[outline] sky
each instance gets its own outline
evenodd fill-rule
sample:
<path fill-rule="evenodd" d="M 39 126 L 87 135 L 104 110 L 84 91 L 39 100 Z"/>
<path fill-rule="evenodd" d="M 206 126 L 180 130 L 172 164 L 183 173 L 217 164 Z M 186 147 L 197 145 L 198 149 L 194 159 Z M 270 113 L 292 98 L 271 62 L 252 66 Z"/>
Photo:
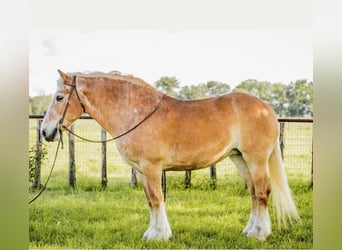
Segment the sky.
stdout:
<path fill-rule="evenodd" d="M 30 31 L 29 56 L 29 96 L 53 94 L 56 90 L 57 69 L 67 72 L 74 72 L 97 71 L 108 72 L 113 70 L 139 77 L 152 85 L 162 76 L 176 77 L 182 85 L 194 85 L 212 80 L 227 83 L 233 88 L 244 80 L 251 79 L 288 84 L 300 79 L 313 80 L 313 41 L 311 29 L 281 29 L 277 30 L 263 29 L 227 29 L 209 30 L 193 29 L 175 31 L 158 29 L 150 30 L 134 30 L 115 29 L 111 30 L 34 30 Z"/>

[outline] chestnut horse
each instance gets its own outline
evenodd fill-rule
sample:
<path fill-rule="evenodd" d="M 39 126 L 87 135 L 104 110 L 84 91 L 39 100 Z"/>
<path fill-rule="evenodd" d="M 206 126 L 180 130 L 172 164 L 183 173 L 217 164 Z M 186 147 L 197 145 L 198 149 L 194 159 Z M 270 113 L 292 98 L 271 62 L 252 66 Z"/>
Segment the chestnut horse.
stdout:
<path fill-rule="evenodd" d="M 271 223 L 268 211 L 268 201 L 272 186 L 273 201 L 279 224 L 286 224 L 286 221 L 299 218 L 288 184 L 281 157 L 279 143 L 279 126 L 276 115 L 270 106 L 257 98 L 243 93 L 233 93 L 207 99 L 190 101 L 177 100 L 160 92 L 139 78 L 114 72 L 106 73 L 64 73 L 58 69 L 60 76 L 57 90 L 42 123 L 41 132 L 46 141 L 56 141 L 61 137 L 62 126 L 68 127 L 85 112 L 98 122 L 101 126 L 113 136 L 124 135 L 116 140 L 117 148 L 123 159 L 139 173 L 150 209 L 150 225 L 143 237 L 147 239 L 169 239 L 172 234 L 166 213 L 161 187 L 162 171 L 174 170 L 178 171 L 199 169 L 211 166 L 227 156 L 232 160 L 247 185 L 251 195 L 251 210 L 249 219 L 242 233 L 263 241 L 271 234 Z M 269 170 L 271 186 L 268 182 L 267 171 Z"/>

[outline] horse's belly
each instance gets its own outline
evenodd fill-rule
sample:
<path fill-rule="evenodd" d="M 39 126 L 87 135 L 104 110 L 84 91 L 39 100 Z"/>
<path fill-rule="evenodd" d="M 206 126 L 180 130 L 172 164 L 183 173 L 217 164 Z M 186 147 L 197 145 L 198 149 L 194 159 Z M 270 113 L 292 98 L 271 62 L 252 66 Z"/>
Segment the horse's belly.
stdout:
<path fill-rule="evenodd" d="M 235 152 L 232 146 L 227 146 L 220 150 L 212 150 L 208 149 L 204 151 L 200 150 L 196 152 L 196 150 L 189 150 L 189 152 L 179 152 L 173 160 L 173 161 L 163 168 L 165 170 L 181 171 L 188 170 L 193 170 L 205 168 L 214 165 L 221 160 L 222 160 Z"/>

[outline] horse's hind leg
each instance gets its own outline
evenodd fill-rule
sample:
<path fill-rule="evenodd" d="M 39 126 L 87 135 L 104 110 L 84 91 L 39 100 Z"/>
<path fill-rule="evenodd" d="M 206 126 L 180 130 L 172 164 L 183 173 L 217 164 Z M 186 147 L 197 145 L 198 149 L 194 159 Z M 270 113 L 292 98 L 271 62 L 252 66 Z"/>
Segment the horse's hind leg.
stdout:
<path fill-rule="evenodd" d="M 250 214 L 249 219 L 246 226 L 243 230 L 243 233 L 247 235 L 248 233 L 252 228 L 253 227 L 256 216 L 256 201 L 255 190 L 251 175 L 247 166 L 246 162 L 243 158 L 241 154 L 236 154 L 238 155 L 234 155 L 230 156 L 230 158 L 237 168 L 241 177 L 243 178 L 250 192 L 251 196 L 251 210 Z"/>
<path fill-rule="evenodd" d="M 251 194 L 251 198 L 252 206 L 250 216 L 247 225 L 243 231 L 248 237 L 255 237 L 260 240 L 264 240 L 268 237 L 271 232 L 271 224 L 268 212 L 267 207 L 268 198 L 270 193 L 270 187 L 267 180 L 266 164 L 254 164 L 249 161 L 249 165 L 241 155 L 234 155 L 230 157 L 238 169 L 240 174 L 245 181 L 249 189 Z"/>
<path fill-rule="evenodd" d="M 271 188 L 267 180 L 267 171 L 268 161 L 267 157 L 259 157 L 255 156 L 251 159 L 246 160 L 251 177 L 254 185 L 255 205 L 255 218 L 254 223 L 251 229 L 247 233 L 247 237 L 254 237 L 260 240 L 265 240 L 270 235 L 271 231 L 271 223 L 268 211 L 268 200 L 271 190 Z"/>
<path fill-rule="evenodd" d="M 144 233 L 143 238 L 150 240 L 153 239 L 161 240 L 162 239 L 168 239 L 172 236 L 172 232 L 169 224 L 165 209 L 161 187 L 161 178 L 162 172 L 160 167 L 151 165 L 152 164 L 147 164 L 142 167 L 143 171 L 141 178 L 144 189 L 148 203 L 150 207 L 150 225 L 146 232 Z"/>

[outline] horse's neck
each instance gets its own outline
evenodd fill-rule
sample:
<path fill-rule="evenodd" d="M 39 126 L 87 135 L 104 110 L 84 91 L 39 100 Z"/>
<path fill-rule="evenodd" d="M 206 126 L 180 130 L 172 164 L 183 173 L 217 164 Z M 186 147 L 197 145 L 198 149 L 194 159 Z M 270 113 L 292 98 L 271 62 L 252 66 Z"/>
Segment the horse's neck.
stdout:
<path fill-rule="evenodd" d="M 151 88 L 128 83 L 110 83 L 104 84 L 99 82 L 99 83 L 93 83 L 89 86 L 97 86 L 84 92 L 86 103 L 86 112 L 102 126 L 107 131 L 114 137 L 127 131 L 137 124 L 152 112 L 157 106 L 161 98 L 162 94 Z"/>

